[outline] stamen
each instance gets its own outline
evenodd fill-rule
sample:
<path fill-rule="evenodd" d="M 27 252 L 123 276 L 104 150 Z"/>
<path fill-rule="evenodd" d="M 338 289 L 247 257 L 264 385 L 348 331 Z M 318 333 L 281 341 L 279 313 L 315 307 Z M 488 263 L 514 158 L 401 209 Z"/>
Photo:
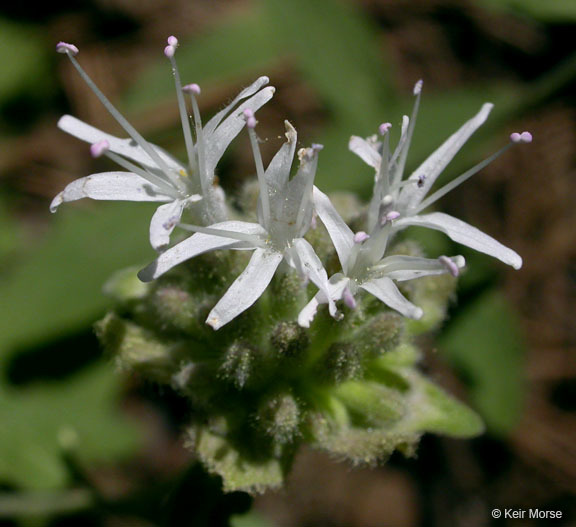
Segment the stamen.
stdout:
<path fill-rule="evenodd" d="M 59 42 L 56 46 L 56 50 L 58 53 L 67 54 L 74 56 L 78 54 L 79 50 L 75 45 L 63 42 Z"/>
<path fill-rule="evenodd" d="M 194 152 L 194 146 L 188 113 L 182 92 L 182 87 L 178 68 L 175 60 L 174 55 L 178 41 L 175 36 L 171 36 L 167 39 L 169 44 L 165 49 L 165 54 L 169 59 L 171 64 L 175 85 L 178 105 L 184 137 L 189 166 L 192 173 L 196 173 L 196 166 Z M 203 195 L 205 193 L 205 188 L 201 187 Z"/>
<path fill-rule="evenodd" d="M 380 224 L 383 226 L 390 222 L 391 222 L 399 218 L 401 214 L 397 211 L 391 211 L 382 217 Z"/>
<path fill-rule="evenodd" d="M 250 243 L 256 247 L 266 247 L 265 241 L 256 235 L 226 230 L 216 228 L 206 227 L 181 223 L 177 226 L 187 231 L 198 232 L 205 234 L 218 236 L 226 238 L 236 239 L 240 241 L 244 241 Z"/>
<path fill-rule="evenodd" d="M 196 148 L 198 171 L 198 175 L 203 193 L 207 195 L 209 187 L 213 182 L 210 178 L 211 174 L 206 174 L 205 155 L 205 146 L 204 135 L 199 107 L 196 97 L 201 91 L 199 84 L 193 83 L 185 86 L 182 90 L 190 95 L 190 99 L 192 104 L 194 118 L 196 135 Z"/>
<path fill-rule="evenodd" d="M 245 109 L 243 113 L 248 128 L 253 129 L 255 128 L 258 122 L 255 117 L 253 111 L 250 109 Z"/>
<path fill-rule="evenodd" d="M 394 185 L 400 182 L 402 178 L 413 133 L 415 127 L 416 119 L 418 113 L 423 82 L 420 80 L 415 84 L 413 92 L 415 97 L 416 97 L 411 117 L 410 117 L 404 143 L 400 152 L 397 165 L 395 172 L 395 178 Z"/>
<path fill-rule="evenodd" d="M 515 132 L 510 135 L 510 139 L 512 143 L 519 144 L 524 144 L 531 143 L 533 138 L 531 133 L 527 131 L 523 131 L 525 132 L 519 133 Z"/>
<path fill-rule="evenodd" d="M 371 237 L 364 231 L 360 231 L 354 234 L 354 243 L 359 244 L 363 243 L 365 241 Z"/>
<path fill-rule="evenodd" d="M 182 89 L 183 92 L 196 95 L 200 95 L 201 91 L 201 89 L 199 85 L 195 83 L 185 85 Z"/>
<path fill-rule="evenodd" d="M 479 163 L 470 169 L 454 179 L 423 200 L 415 209 L 412 213 L 416 214 L 428 207 L 436 201 L 477 173 L 507 150 L 514 144 L 514 141 L 511 137 L 511 142 L 490 156 L 485 160 Z"/>
<path fill-rule="evenodd" d="M 344 289 L 342 298 L 346 306 L 347 306 L 351 309 L 356 309 L 357 305 L 356 301 L 349 287 L 348 286 Z"/>
<path fill-rule="evenodd" d="M 257 123 L 252 110 L 246 109 L 243 113 L 246 123 L 255 162 L 259 186 L 259 190 L 260 202 L 262 206 L 263 224 L 264 228 L 268 229 L 270 217 L 270 209 L 268 189 L 265 178 L 265 174 L 260 149 L 259 151 L 258 140 L 254 129 Z"/>
<path fill-rule="evenodd" d="M 382 206 L 386 206 L 390 205 L 393 201 L 393 197 L 389 194 L 387 194 L 382 198 L 381 203 Z"/>
<path fill-rule="evenodd" d="M 77 47 L 63 43 L 59 43 L 62 44 L 56 50 L 66 54 L 71 62 L 82 78 L 112 116 L 141 148 L 145 151 L 152 160 L 176 188 L 182 189 L 182 184 L 177 176 L 176 177 L 152 146 L 143 137 L 112 104 L 104 94 L 99 89 L 91 78 L 83 69 L 75 58 L 73 52 Z M 62 49 L 67 51 L 59 51 Z"/>
<path fill-rule="evenodd" d="M 388 122 L 380 124 L 379 128 L 378 128 L 380 135 L 384 135 L 389 131 L 392 126 L 392 124 Z"/>
<path fill-rule="evenodd" d="M 460 269 L 458 265 L 450 258 L 446 256 L 439 256 L 438 260 L 448 271 L 453 277 L 458 277 L 460 273 Z"/>
<path fill-rule="evenodd" d="M 96 158 L 100 157 L 108 151 L 110 147 L 110 143 L 105 139 L 91 145 L 90 148 L 90 153 L 92 157 Z"/>
<path fill-rule="evenodd" d="M 107 150 L 104 155 L 122 167 L 131 172 L 134 172 L 160 189 L 169 196 L 179 198 L 177 189 L 164 179 L 156 175 L 145 170 L 117 154 Z"/>
<path fill-rule="evenodd" d="M 414 95 L 418 95 L 421 93 L 423 85 L 423 80 L 421 79 L 417 81 L 414 86 L 413 93 Z"/>

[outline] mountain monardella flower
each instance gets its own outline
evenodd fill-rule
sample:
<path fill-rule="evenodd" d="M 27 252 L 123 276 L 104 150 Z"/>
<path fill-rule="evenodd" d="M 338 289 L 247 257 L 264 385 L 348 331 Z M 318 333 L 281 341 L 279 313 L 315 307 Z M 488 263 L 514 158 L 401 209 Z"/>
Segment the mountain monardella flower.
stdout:
<path fill-rule="evenodd" d="M 209 314 L 206 322 L 215 329 L 219 329 L 251 306 L 265 291 L 282 261 L 298 271 L 303 278 L 311 280 L 322 291 L 328 292 L 328 278 L 322 263 L 304 236 L 310 228 L 313 215 L 312 189 L 317 165 L 318 153 L 323 147 L 316 144 L 298 151 L 300 165 L 296 174 L 290 179 L 290 172 L 294 157 L 297 138 L 296 131 L 289 122 L 285 121 L 287 140 L 264 170 L 255 129 L 257 122 L 251 110 L 245 110 L 244 114 L 255 160 L 259 186 L 258 213 L 258 223 L 235 221 L 220 222 L 208 227 L 185 224 L 179 225 L 185 229 L 195 231 L 195 234 L 161 254 L 156 260 L 139 273 L 140 279 L 146 282 L 157 278 L 181 262 L 210 251 L 221 249 L 255 250 L 246 268 L 230 287 Z M 335 312 L 333 301 L 330 308 Z"/>
<path fill-rule="evenodd" d="M 226 220 L 227 215 L 223 191 L 215 182 L 215 168 L 228 146 L 245 125 L 244 111 L 255 111 L 272 98 L 275 88 L 266 86 L 270 80 L 266 77 L 261 77 L 238 94 L 235 99 L 203 126 L 201 120 L 197 100 L 201 90 L 197 84 L 181 85 L 180 76 L 174 57 L 178 42 L 177 37 L 171 36 L 163 52 L 170 61 L 175 82 L 179 109 L 188 158 L 188 164 L 184 165 L 166 153 L 163 149 L 148 142 L 142 136 L 109 101 L 79 64 L 75 57 L 78 53 L 78 47 L 61 41 L 56 47 L 57 52 L 66 54 L 83 79 L 109 112 L 131 138 L 121 139 L 101 131 L 69 115 L 63 116 L 57 125 L 64 131 L 82 140 L 92 144 L 90 151 L 94 157 L 105 155 L 128 171 L 98 173 L 74 181 L 55 197 L 51 204 L 51 209 L 54 213 L 60 204 L 88 197 L 97 200 L 143 201 L 165 203 L 157 208 L 150 225 L 150 242 L 155 249 L 160 250 L 168 245 L 171 232 L 185 210 L 195 204 L 192 211 L 194 219 L 205 225 Z M 184 95 L 189 94 L 194 117 L 195 133 L 193 137 Z"/>
<path fill-rule="evenodd" d="M 529 132 L 515 133 L 511 134 L 509 143 L 498 151 L 431 194 L 428 195 L 437 178 L 475 131 L 484 123 L 493 107 L 492 103 L 485 103 L 477 114 L 465 123 L 414 171 L 407 179 L 403 180 L 403 174 L 419 107 L 422 81 L 418 81 L 414 88 L 415 101 L 411 118 L 403 116 L 400 140 L 395 150 L 391 155 L 389 145 L 389 135 L 390 123 L 384 123 L 378 128 L 383 141 L 378 141 L 377 136 L 364 139 L 352 135 L 348 148 L 376 170 L 373 196 L 369 206 L 368 219 L 368 230 L 374 229 L 392 211 L 398 215 L 391 230 L 391 235 L 409 226 L 422 226 L 443 232 L 456 242 L 494 257 L 518 270 L 522 265 L 522 259 L 518 254 L 476 228 L 447 214 L 439 212 L 420 214 L 423 210 L 435 203 L 440 198 L 478 172 L 513 145 L 532 142 L 532 136 Z"/>
<path fill-rule="evenodd" d="M 355 294 L 361 289 L 373 295 L 389 307 L 409 318 L 420 319 L 423 311 L 405 298 L 393 281 L 401 282 L 427 276 L 449 273 L 457 277 L 466 260 L 461 256 L 450 257 L 442 256 L 438 260 L 404 255 L 391 255 L 384 258 L 394 221 L 400 216 L 397 211 L 389 211 L 373 227 L 369 234 L 363 231 L 353 233 L 341 217 L 327 196 L 315 187 L 314 192 L 314 200 L 316 211 L 326 228 L 336 250 L 343 271 L 330 277 L 328 289 L 319 291 L 311 301 L 300 312 L 298 321 L 301 326 L 308 327 L 315 315 L 319 304 L 332 303 L 342 299 L 349 308 L 356 308 Z M 331 309 L 331 314 L 336 318 L 342 318 L 340 314 Z"/>
<path fill-rule="evenodd" d="M 178 392 L 194 410 L 183 433 L 206 470 L 222 476 L 224 490 L 257 493 L 282 485 L 300 444 L 305 443 L 356 464 L 373 464 L 398 451 L 410 456 L 423 433 L 432 432 L 463 438 L 483 432 L 482 420 L 418 371 L 420 352 L 414 337 L 441 324 L 465 262 L 463 256 L 424 258 L 411 240 L 396 242 L 394 235 L 407 226 L 418 225 L 445 232 L 452 240 L 493 256 L 517 268 L 523 263 L 515 252 L 466 223 L 440 212 L 421 212 L 511 146 L 506 147 L 431 194 L 431 186 L 462 146 L 486 119 L 493 105 L 487 104 L 440 147 L 405 181 L 403 175 L 420 99 L 421 81 L 415 87 L 416 100 L 411 118 L 404 117 L 398 147 L 390 153 L 388 122 L 379 127 L 381 139 L 352 137 L 349 148 L 376 170 L 373 194 L 360 231 L 354 232 L 343 218 L 359 214 L 356 200 L 342 201 L 338 209 L 314 184 L 321 144 L 297 150 L 297 130 L 285 120 L 286 139 L 265 168 L 260 150 L 255 112 L 274 95 L 266 77 L 261 77 L 203 126 L 197 101 L 201 89 L 196 83 L 182 86 L 174 58 L 179 40 L 170 36 L 164 51 L 172 66 L 188 160 L 184 165 L 142 137 L 110 103 L 76 61 L 77 47 L 60 42 L 56 50 L 67 55 L 75 68 L 131 139 L 118 139 L 68 115 L 61 118 L 59 128 L 91 144 L 91 155 L 110 157 L 127 171 L 93 174 L 70 183 L 50 204 L 54 212 L 61 203 L 83 198 L 159 202 L 150 225 L 150 242 L 161 253 L 139 273 L 136 281 L 133 267 L 112 277 L 105 288 L 119 306 L 95 326 L 100 341 L 121 369 L 138 373 Z M 238 209 L 230 208 L 213 172 L 227 147 L 245 126 L 249 136 L 259 187 L 255 215 L 253 185 L 248 184 L 237 200 Z M 166 249 L 175 227 L 191 232 L 190 236 Z M 510 144 L 531 142 L 529 132 L 511 134 Z M 190 96 L 192 128 L 184 96 Z M 326 228 L 314 229 L 317 217 Z M 300 164 L 291 176 L 296 155 Z M 316 313 L 326 303 L 326 312 Z M 423 317 L 417 325 L 408 322 Z"/>

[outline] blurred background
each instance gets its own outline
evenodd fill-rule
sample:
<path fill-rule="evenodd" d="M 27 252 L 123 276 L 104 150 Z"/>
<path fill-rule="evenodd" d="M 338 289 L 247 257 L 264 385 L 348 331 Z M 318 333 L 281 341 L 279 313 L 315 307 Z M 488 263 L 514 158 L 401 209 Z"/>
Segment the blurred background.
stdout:
<path fill-rule="evenodd" d="M 576 525 L 576 371 L 575 352 L 576 106 L 576 2 L 572 0 L 175 0 L 96 0 L 81 2 L 65 0 L 34 5 L 3 2 L 0 16 L 0 526 L 107 526 L 366 527 L 547 525 L 546 520 L 492 520 L 492 508 L 559 510 L 563 516 L 550 525 Z M 274 99 L 257 115 L 266 159 L 280 145 L 284 118 L 295 124 L 301 144 L 324 143 L 316 183 L 327 191 L 352 190 L 367 198 L 371 189 L 372 171 L 346 149 L 349 135 L 371 135 L 384 120 L 398 126 L 402 114 L 411 110 L 413 84 L 422 77 L 425 88 L 408 169 L 412 169 L 486 101 L 496 103 L 492 115 L 444 173 L 444 182 L 504 145 L 510 132 L 531 130 L 534 143 L 513 149 L 443 200 L 440 208 L 481 228 L 523 255 L 525 266 L 517 272 L 485 257 L 464 251 L 470 266 L 460 283 L 458 297 L 442 330 L 422 341 L 427 353 L 422 366 L 432 378 L 480 412 L 487 424 L 487 434 L 469 442 L 425 436 L 415 459 L 394 456 L 381 469 L 354 469 L 310 450 L 301 451 L 286 489 L 252 499 L 243 494 L 220 495 L 218 480 L 202 473 L 178 436 L 190 411 L 172 392 L 115 371 L 113 361 L 102 356 L 91 326 L 111 306 L 101 287 L 114 270 L 147 262 L 154 256 L 146 238 L 151 209 L 146 204 L 81 201 L 50 216 L 48 203 L 70 180 L 112 167 L 111 162 L 90 159 L 87 146 L 57 130 L 58 117 L 67 112 L 109 132 L 124 136 L 65 58 L 53 52 L 59 40 L 77 44 L 82 65 L 143 135 L 181 157 L 184 151 L 169 64 L 162 53 L 168 34 L 181 39 L 177 57 L 184 83 L 200 83 L 203 116 L 211 115 L 259 75 L 267 74 L 277 89 Z M 221 185 L 233 192 L 254 170 L 247 138 L 241 136 L 220 164 Z M 457 254 L 445 236 L 413 232 L 432 254 Z"/>

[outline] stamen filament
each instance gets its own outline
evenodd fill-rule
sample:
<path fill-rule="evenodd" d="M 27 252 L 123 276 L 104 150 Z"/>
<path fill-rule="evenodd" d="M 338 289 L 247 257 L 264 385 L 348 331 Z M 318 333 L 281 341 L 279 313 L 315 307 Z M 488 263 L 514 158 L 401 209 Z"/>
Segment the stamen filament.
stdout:
<path fill-rule="evenodd" d="M 205 153 L 204 148 L 205 144 L 204 139 L 204 135 L 199 107 L 193 91 L 189 91 L 189 93 L 192 105 L 195 125 L 196 137 L 196 148 L 198 168 L 198 175 L 203 194 L 207 194 L 207 190 L 211 183 L 212 183 L 210 175 L 206 174 Z"/>
<path fill-rule="evenodd" d="M 108 111 L 132 138 L 148 155 L 158 166 L 171 182 L 178 188 L 182 189 L 182 183 L 177 175 L 175 175 L 157 153 L 143 137 L 121 114 L 112 104 L 109 100 L 99 89 L 93 81 L 70 52 L 66 54 L 73 65 L 83 79 Z"/>
<path fill-rule="evenodd" d="M 265 176 L 262 158 L 261 155 L 258 144 L 258 139 L 254 130 L 254 128 L 248 125 L 247 127 L 249 135 L 256 166 L 257 175 L 260 189 L 260 202 L 262 206 L 263 220 L 263 226 L 267 229 L 269 228 L 270 214 L 270 207 L 269 202 L 268 187 L 265 180 Z M 247 119 L 254 118 L 247 115 L 246 114 Z"/>
<path fill-rule="evenodd" d="M 414 211 L 413 214 L 417 214 L 431 205 L 446 194 L 477 173 L 511 147 L 513 143 L 509 143 L 498 151 L 486 159 L 454 179 L 422 201 Z"/>
<path fill-rule="evenodd" d="M 236 240 L 248 242 L 256 247 L 266 247 L 265 242 L 259 236 L 250 234 L 226 230 L 222 229 L 199 226 L 197 225 L 180 223 L 178 227 L 188 231 L 195 232 L 227 238 L 238 239 Z"/>
<path fill-rule="evenodd" d="M 416 83 L 414 90 L 415 100 L 413 109 L 408 128 L 404 145 L 400 153 L 396 173 L 396 180 L 401 180 L 404 170 L 407 158 L 408 152 L 416 122 L 416 119 L 419 109 L 421 94 L 422 82 L 421 80 Z"/>
<path fill-rule="evenodd" d="M 178 105 L 181 121 L 190 170 L 194 173 L 196 172 L 196 165 L 194 153 L 194 147 L 191 130 L 189 117 L 182 91 L 181 81 L 178 68 L 174 56 L 168 56 L 170 61 L 175 84 Z"/>
<path fill-rule="evenodd" d="M 119 155 L 109 151 L 108 151 L 103 154 L 104 155 L 116 163 L 129 171 L 137 174 L 159 188 L 167 194 L 173 197 L 179 197 L 174 187 L 170 185 L 163 179 L 143 169 L 137 165 L 127 160 Z"/>

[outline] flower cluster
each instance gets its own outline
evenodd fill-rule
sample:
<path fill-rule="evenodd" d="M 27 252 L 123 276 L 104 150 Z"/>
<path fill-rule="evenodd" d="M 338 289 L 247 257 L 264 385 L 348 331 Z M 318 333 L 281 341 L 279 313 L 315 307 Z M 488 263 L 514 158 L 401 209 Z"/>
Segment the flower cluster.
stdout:
<path fill-rule="evenodd" d="M 97 326 L 102 342 L 119 357 L 119 363 L 168 384 L 193 401 L 200 417 L 188 433 L 198 454 L 209 469 L 222 475 L 227 489 L 258 490 L 281 483 L 298 438 L 305 438 L 334 454 L 360 462 L 373 462 L 397 448 L 408 452 L 423 431 L 432 430 L 463 436 L 479 431 L 475 418 L 462 418 L 464 409 L 415 371 L 418 354 L 413 348 L 406 320 L 427 318 L 417 299 L 434 300 L 442 313 L 465 262 L 461 255 L 428 258 L 397 233 L 412 225 L 441 231 L 456 242 L 499 259 L 517 269 L 523 264 L 519 255 L 476 228 L 445 213 L 425 211 L 448 192 L 475 174 L 512 145 L 533 140 L 529 132 L 511 134 L 509 143 L 486 160 L 432 192 L 433 184 L 471 135 L 484 123 L 493 106 L 487 103 L 405 179 L 404 171 L 420 103 L 422 80 L 415 85 L 413 115 L 403 117 L 397 148 L 390 149 L 390 123 L 381 124 L 376 135 L 365 139 L 353 135 L 348 148 L 375 170 L 373 195 L 365 211 L 339 209 L 314 183 L 322 144 L 297 150 L 297 131 L 285 120 L 286 140 L 265 168 L 259 146 L 256 113 L 275 93 L 267 77 L 260 77 L 204 125 L 197 105 L 201 90 L 198 84 L 182 84 L 175 57 L 179 41 L 171 35 L 163 52 L 172 68 L 187 155 L 186 163 L 179 162 L 161 148 L 146 141 L 104 96 L 78 62 L 76 46 L 61 42 L 56 50 L 66 55 L 97 97 L 130 137 L 119 139 L 66 114 L 58 123 L 61 129 L 91 144 L 90 154 L 109 157 L 125 170 L 90 175 L 70 183 L 50 204 L 53 212 L 64 202 L 84 199 L 161 202 L 150 222 L 150 243 L 159 255 L 137 275 L 146 284 L 137 287 L 126 274 L 113 279 L 108 288 L 132 310 L 130 321 L 112 314 Z M 249 136 L 257 178 L 256 212 L 231 206 L 214 172 L 228 145 L 245 127 Z M 190 236 L 171 238 L 176 227 Z"/>

